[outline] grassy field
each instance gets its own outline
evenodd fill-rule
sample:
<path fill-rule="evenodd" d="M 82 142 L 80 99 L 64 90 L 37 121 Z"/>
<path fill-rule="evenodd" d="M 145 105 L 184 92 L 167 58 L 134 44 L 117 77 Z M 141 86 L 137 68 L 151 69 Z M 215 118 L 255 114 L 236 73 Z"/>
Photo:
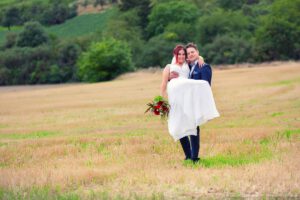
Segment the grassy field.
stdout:
<path fill-rule="evenodd" d="M 116 10 L 114 9 L 109 9 L 101 13 L 93 14 L 89 14 L 81 15 L 66 21 L 65 23 L 58 25 L 52 26 L 46 29 L 47 31 L 48 32 L 53 34 L 59 37 L 60 38 L 72 38 L 97 32 L 100 32 L 105 26 L 109 18 L 114 14 Z"/>
<path fill-rule="evenodd" d="M 196 165 L 183 161 L 184 156 L 179 143 L 175 143 L 167 131 L 167 124 L 156 117 L 144 114 L 147 104 L 159 91 L 161 76 L 161 70 L 143 71 L 124 75 L 113 81 L 93 84 L 77 84 L 0 87 L 0 199 L 155 199 L 230 198 L 248 197 L 269 198 L 277 197 L 281 198 L 300 197 L 300 63 L 292 62 L 279 63 L 279 62 L 225 70 L 214 69 L 213 80 L 213 90 L 217 106 L 221 116 L 201 127 L 201 147 L 200 154 L 202 161 Z"/>
<path fill-rule="evenodd" d="M 15 5 L 13 6 L 18 6 L 24 4 L 41 3 L 47 3 L 50 1 L 48 0 L 1 0 L 0 3 L 0 8 L 2 8 L 8 6 Z M 64 2 L 69 3 L 75 2 L 75 0 L 60 0 L 60 2 Z"/>
<path fill-rule="evenodd" d="M 105 11 L 100 13 L 94 14 L 89 14 L 81 15 L 66 21 L 65 23 L 58 25 L 47 27 L 45 27 L 45 30 L 49 33 L 53 34 L 59 38 L 66 39 L 77 37 L 94 33 L 99 32 L 103 31 L 102 30 L 105 26 L 109 18 L 114 14 L 116 10 L 114 9 L 109 9 Z M 9 31 L 4 27 L 0 27 L 0 44 L 2 44 L 5 40 L 6 35 Z M 12 32 L 20 32 L 22 29 L 22 27 L 12 27 L 11 33 Z"/>

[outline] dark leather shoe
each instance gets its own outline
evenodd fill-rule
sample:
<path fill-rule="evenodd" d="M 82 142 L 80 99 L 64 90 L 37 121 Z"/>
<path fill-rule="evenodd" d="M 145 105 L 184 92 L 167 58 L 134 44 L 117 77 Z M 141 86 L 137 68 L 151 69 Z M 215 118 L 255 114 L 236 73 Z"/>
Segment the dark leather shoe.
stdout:
<path fill-rule="evenodd" d="M 194 163 L 196 163 L 200 162 L 201 159 L 199 158 L 194 158 L 192 159 Z"/>

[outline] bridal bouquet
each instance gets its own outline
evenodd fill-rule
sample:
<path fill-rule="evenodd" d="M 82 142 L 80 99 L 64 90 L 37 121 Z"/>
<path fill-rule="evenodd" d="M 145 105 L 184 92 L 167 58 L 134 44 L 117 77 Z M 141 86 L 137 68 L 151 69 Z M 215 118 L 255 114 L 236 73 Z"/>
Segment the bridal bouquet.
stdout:
<path fill-rule="evenodd" d="M 163 118 L 167 117 L 170 109 L 170 106 L 166 100 L 164 100 L 162 96 L 156 96 L 153 101 L 147 104 L 148 107 L 145 113 L 150 112 L 154 114 L 155 115 L 160 115 L 162 119 Z"/>

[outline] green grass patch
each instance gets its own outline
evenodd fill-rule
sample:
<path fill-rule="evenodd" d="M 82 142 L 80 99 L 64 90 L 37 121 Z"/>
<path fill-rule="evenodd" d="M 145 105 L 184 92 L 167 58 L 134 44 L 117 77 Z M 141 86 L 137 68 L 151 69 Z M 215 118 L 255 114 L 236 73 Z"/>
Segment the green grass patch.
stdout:
<path fill-rule="evenodd" d="M 15 33 L 19 33 L 22 29 L 22 27 L 11 27 L 11 30 L 10 31 L 5 27 L 1 27 L 0 25 L 0 44 L 3 44 L 4 43 L 6 38 L 6 34 L 10 33 L 9 32 Z"/>
<path fill-rule="evenodd" d="M 261 139 L 259 143 L 262 145 L 269 145 L 271 143 L 271 139 L 267 137 L 262 139 Z"/>
<path fill-rule="evenodd" d="M 112 155 L 110 151 L 108 150 L 107 145 L 106 145 L 102 143 L 96 146 L 97 152 L 101 154 L 106 158 L 110 158 Z"/>
<path fill-rule="evenodd" d="M 274 83 L 277 85 L 289 85 L 300 82 L 300 79 L 295 79 L 291 80 L 285 80 Z"/>
<path fill-rule="evenodd" d="M 266 86 L 287 86 L 292 85 L 298 83 L 300 83 L 300 78 L 295 78 L 297 79 L 283 80 L 271 83 L 266 84 Z"/>
<path fill-rule="evenodd" d="M 144 129 L 138 129 L 140 130 L 131 131 L 124 133 L 119 134 L 118 136 L 123 137 L 121 138 L 126 137 L 138 137 L 145 136 L 148 130 Z"/>
<path fill-rule="evenodd" d="M 6 124 L 0 124 L 0 130 L 1 128 L 5 128 L 10 127 Z"/>
<path fill-rule="evenodd" d="M 18 31 L 22 29 L 22 26 L 13 26 L 9 28 L 11 29 L 9 30 L 14 31 Z M 0 26 L 0 31 L 9 31 L 7 27 L 4 27 Z"/>
<path fill-rule="evenodd" d="M 298 140 L 300 137 L 300 129 L 294 129 L 292 130 L 286 130 L 281 133 L 279 133 L 280 135 L 287 139 L 291 139 L 293 135 L 297 135 Z"/>
<path fill-rule="evenodd" d="M 79 200 L 81 199 L 79 195 L 73 192 L 68 192 L 64 193 L 58 190 L 53 190 L 48 187 L 39 188 L 35 187 L 32 188 L 28 190 L 7 190 L 3 188 L 0 188 L 0 199 L 15 200 L 27 199 L 34 200 L 39 200 L 43 199 L 44 200 L 50 200 L 54 199 L 59 200 Z"/>
<path fill-rule="evenodd" d="M 253 150 L 246 153 L 241 152 L 240 154 L 231 154 L 231 152 L 225 153 L 221 153 L 214 156 L 202 158 L 200 162 L 196 163 L 196 164 L 191 161 L 185 161 L 184 164 L 185 166 L 196 167 L 200 166 L 208 168 L 214 167 L 233 166 L 239 166 L 254 163 L 258 163 L 261 161 L 270 159 L 274 156 L 270 149 L 270 145 L 278 143 L 280 140 L 285 139 L 291 140 L 295 134 L 299 140 L 300 136 L 300 129 L 291 129 L 280 132 L 277 133 L 277 137 L 272 136 L 263 138 L 257 142 L 250 140 L 246 140 L 241 143 L 242 146 L 251 145 Z M 257 145 L 259 145 L 259 150 L 256 149 Z"/>
<path fill-rule="evenodd" d="M 35 131 L 37 132 L 25 133 L 19 134 L 15 133 L 11 134 L 2 134 L 0 135 L 0 139 L 37 139 L 42 138 L 55 136 L 61 134 L 58 132 L 42 131 Z"/>
<path fill-rule="evenodd" d="M 254 163 L 258 163 L 264 160 L 266 160 L 271 159 L 273 155 L 272 152 L 267 149 L 264 149 L 263 151 L 259 153 L 247 154 L 233 155 L 219 154 L 214 156 L 203 158 L 198 162 L 196 163 L 191 162 L 193 161 L 184 161 L 184 165 L 186 166 L 193 167 L 197 167 L 201 166 L 206 168 L 230 166 L 235 167 Z"/>
<path fill-rule="evenodd" d="M 63 191 L 58 187 L 57 189 L 53 189 L 49 187 L 34 187 L 29 189 L 8 189 L 0 188 L 0 199 L 7 200 L 19 200 L 23 199 L 38 200 L 75 200 L 86 199 L 117 200 L 126 200 L 130 199 L 141 200 L 145 200 L 149 199 L 154 200 L 161 200 L 165 199 L 164 194 L 162 193 L 158 193 L 154 192 L 150 195 L 141 195 L 133 192 L 128 195 L 130 196 L 125 196 L 122 194 L 109 193 L 108 191 L 97 191 L 91 190 L 82 192 L 80 189 L 78 192 L 70 191 Z"/>
<path fill-rule="evenodd" d="M 225 153 L 220 153 L 214 156 L 201 158 L 200 162 L 194 163 L 191 161 L 184 161 L 184 165 L 188 167 L 199 167 L 199 166 L 207 168 L 218 167 L 230 166 L 234 167 L 239 166 L 255 163 L 258 163 L 264 160 L 272 159 L 273 155 L 273 154 L 269 147 L 271 143 L 271 139 L 267 137 L 259 141 L 259 143 L 247 140 L 242 142 L 241 145 L 240 143 L 242 149 L 243 148 L 247 149 L 247 152 L 241 152 L 237 154 L 234 154 L 230 151 L 229 151 Z"/>
<path fill-rule="evenodd" d="M 104 12 L 95 14 L 91 14 L 81 15 L 66 21 L 65 23 L 59 25 L 51 26 L 47 28 L 46 29 L 47 32 L 55 35 L 59 38 L 67 38 L 65 39 L 73 38 L 94 33 L 99 32 L 101 32 L 105 27 L 108 20 L 116 13 L 116 9 L 109 9 Z"/>
<path fill-rule="evenodd" d="M 257 163 L 263 160 L 269 159 L 272 157 L 272 153 L 269 150 L 265 149 L 262 152 L 258 153 L 249 154 L 231 155 L 225 155 L 221 154 L 214 156 L 202 159 L 199 164 L 204 167 L 208 167 L 206 168 L 212 167 L 231 166 L 239 166 L 253 163 Z"/>
<path fill-rule="evenodd" d="M 285 113 L 282 112 L 275 112 L 270 115 L 273 117 L 281 116 Z"/>
<path fill-rule="evenodd" d="M 257 119 L 257 118 L 250 116 L 251 117 L 246 117 L 236 118 L 220 123 L 208 123 L 203 126 L 205 129 L 205 127 L 216 128 L 239 128 L 246 127 L 250 128 L 260 126 L 260 125 L 265 126 L 275 126 L 276 124 L 273 120 L 272 122 L 272 118 L 269 117 Z"/>
<path fill-rule="evenodd" d="M 4 146 L 8 146 L 8 143 L 1 143 L 0 141 L 0 147 Z"/>

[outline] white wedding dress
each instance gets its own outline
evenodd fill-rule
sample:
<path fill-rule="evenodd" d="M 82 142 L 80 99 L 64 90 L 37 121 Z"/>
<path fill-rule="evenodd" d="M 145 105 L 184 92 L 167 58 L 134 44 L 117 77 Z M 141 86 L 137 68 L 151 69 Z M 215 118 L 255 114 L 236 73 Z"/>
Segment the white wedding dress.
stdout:
<path fill-rule="evenodd" d="M 169 132 L 174 139 L 176 141 L 186 136 L 191 135 L 197 135 L 196 128 L 201 125 L 212 119 L 220 116 L 218 111 L 217 111 L 211 88 L 208 82 L 203 80 L 198 80 L 188 79 L 189 73 L 190 71 L 188 66 L 185 62 L 181 67 L 175 64 L 170 64 L 170 72 L 175 71 L 179 74 L 179 77 L 173 79 L 168 83 L 167 87 L 168 99 L 170 106 L 170 110 L 168 118 L 168 126 Z"/>

